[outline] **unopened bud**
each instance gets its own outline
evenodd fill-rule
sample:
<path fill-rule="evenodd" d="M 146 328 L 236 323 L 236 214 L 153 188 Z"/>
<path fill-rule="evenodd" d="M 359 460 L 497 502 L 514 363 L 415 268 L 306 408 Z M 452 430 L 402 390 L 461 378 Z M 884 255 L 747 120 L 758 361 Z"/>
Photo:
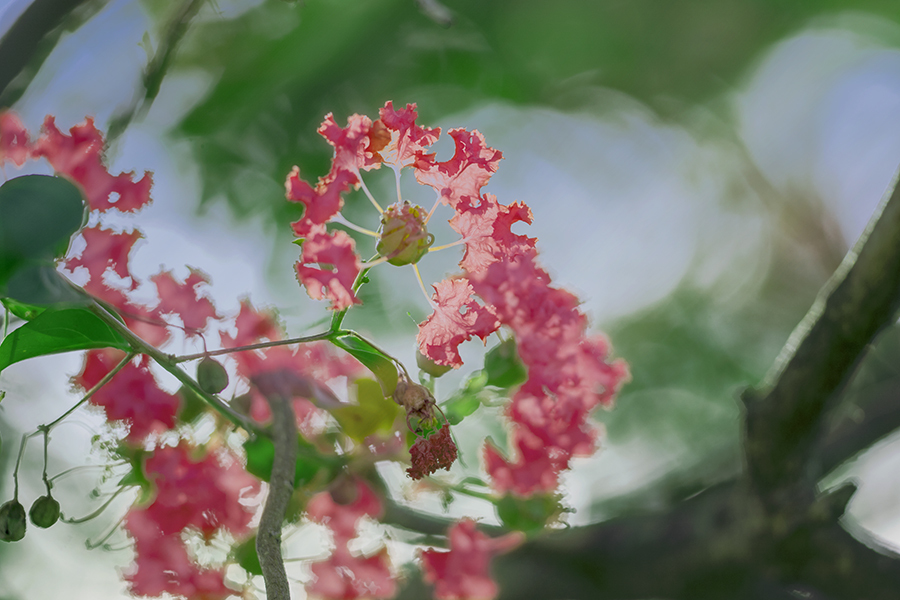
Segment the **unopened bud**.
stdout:
<path fill-rule="evenodd" d="M 401 203 L 396 203 L 388 207 L 383 213 L 376 250 L 380 256 L 387 257 L 390 264 L 400 266 L 417 263 L 428 251 L 434 240 L 434 236 L 428 233 L 425 223 L 428 214 L 420 207 L 405 201 Z"/>

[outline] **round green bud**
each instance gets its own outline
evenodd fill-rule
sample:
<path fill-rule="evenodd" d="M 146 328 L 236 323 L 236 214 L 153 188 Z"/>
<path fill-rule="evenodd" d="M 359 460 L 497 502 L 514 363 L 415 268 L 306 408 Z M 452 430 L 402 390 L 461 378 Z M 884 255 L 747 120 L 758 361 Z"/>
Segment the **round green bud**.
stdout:
<path fill-rule="evenodd" d="M 224 367 L 214 359 L 208 357 L 201 360 L 197 369 L 197 380 L 200 387 L 203 391 L 212 394 L 216 394 L 222 391 L 228 384 L 229 380 L 228 375 Z"/>
<path fill-rule="evenodd" d="M 383 213 L 376 250 L 380 256 L 387 257 L 390 264 L 400 266 L 417 263 L 428 251 L 434 240 L 434 236 L 428 233 L 425 221 L 428 213 L 420 207 L 405 201 L 401 203 L 396 203 L 388 207 Z"/>
<path fill-rule="evenodd" d="M 0 506 L 0 540 L 9 542 L 21 540 L 24 537 L 26 528 L 26 519 L 25 510 L 21 503 L 16 500 L 12 500 Z"/>
<path fill-rule="evenodd" d="M 29 516 L 31 521 L 36 527 L 47 528 L 56 523 L 59 518 L 60 512 L 60 506 L 58 502 L 48 494 L 37 499 L 33 504 L 29 512 Z"/>

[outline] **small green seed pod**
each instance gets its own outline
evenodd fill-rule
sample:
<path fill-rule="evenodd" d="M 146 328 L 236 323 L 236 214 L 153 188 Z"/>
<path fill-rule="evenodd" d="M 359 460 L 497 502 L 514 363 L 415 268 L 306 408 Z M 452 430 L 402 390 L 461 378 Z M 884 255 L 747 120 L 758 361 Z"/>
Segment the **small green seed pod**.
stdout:
<path fill-rule="evenodd" d="M 48 528 L 57 522 L 60 512 L 60 506 L 58 502 L 48 494 L 37 499 L 33 504 L 29 512 L 29 516 L 31 521 L 35 526 L 43 528 Z"/>
<path fill-rule="evenodd" d="M 214 359 L 208 357 L 201 360 L 197 369 L 197 380 L 200 387 L 203 391 L 212 394 L 216 394 L 222 391 L 228 384 L 229 380 L 228 375 L 224 367 Z"/>
<path fill-rule="evenodd" d="M 17 500 L 12 500 L 0 506 L 0 540 L 9 542 L 18 541 L 24 537 L 26 528 L 26 516 L 24 508 Z"/>

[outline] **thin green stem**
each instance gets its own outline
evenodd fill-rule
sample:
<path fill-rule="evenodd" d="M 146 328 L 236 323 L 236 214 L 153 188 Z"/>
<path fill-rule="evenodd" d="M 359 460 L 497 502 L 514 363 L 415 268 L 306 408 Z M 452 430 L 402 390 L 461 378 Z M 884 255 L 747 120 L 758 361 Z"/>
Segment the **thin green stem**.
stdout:
<path fill-rule="evenodd" d="M 198 383 L 180 368 L 172 358 L 145 341 L 135 334 L 122 323 L 105 307 L 91 297 L 91 307 L 92 311 L 127 341 L 135 351 L 150 357 L 214 409 L 233 423 L 249 432 L 259 435 L 265 435 L 263 428 L 246 416 L 238 412 L 222 399 L 201 389 Z"/>
<path fill-rule="evenodd" d="M 79 524 L 93 519 L 100 515 L 122 492 L 129 489 L 134 486 L 124 486 L 117 489 L 109 499 L 100 507 L 84 517 L 78 518 L 66 518 L 61 516 L 60 520 L 69 524 Z"/>
<path fill-rule="evenodd" d="M 43 434 L 44 439 L 43 448 L 43 466 L 42 479 L 45 484 L 48 496 L 50 494 L 52 486 L 48 478 L 47 472 L 48 458 L 49 432 L 49 428 L 44 427 L 39 429 Z"/>
<path fill-rule="evenodd" d="M 430 306 L 434 309 L 438 306 L 436 304 L 429 295 L 427 291 L 419 270 L 417 264 L 412 264 L 416 277 L 418 283 L 422 292 Z"/>
<path fill-rule="evenodd" d="M 121 461 L 119 462 L 113 463 L 106 465 L 96 464 L 98 465 L 81 465 L 69 468 L 49 478 L 51 483 L 68 475 L 75 472 L 88 469 L 107 468 L 127 464 L 127 461 Z"/>
<path fill-rule="evenodd" d="M 59 417 L 50 423 L 39 427 L 39 430 L 45 427 L 48 432 L 54 427 L 66 418 L 73 412 L 86 402 L 101 388 L 105 385 L 126 365 L 136 356 L 136 353 L 132 352 L 126 355 L 123 359 L 96 384 L 86 393 L 84 397 Z"/>
<path fill-rule="evenodd" d="M 330 330 L 331 334 L 336 334 L 340 328 L 344 318 L 349 308 L 349 307 L 335 313 L 332 319 Z M 371 267 L 367 267 L 360 271 L 355 280 L 351 288 L 354 295 L 367 280 L 366 277 Z M 367 263 L 377 258 L 378 254 L 368 260 Z"/>
<path fill-rule="evenodd" d="M 110 531 L 98 540 L 94 541 L 88 540 L 85 543 L 85 545 L 88 550 L 92 550 L 99 547 L 104 545 L 107 540 L 118 531 L 120 526 L 125 520 L 125 515 L 122 518 L 118 520 L 110 530 Z"/>
<path fill-rule="evenodd" d="M 18 500 L 18 493 L 19 489 L 18 480 L 18 473 L 27 442 L 27 440 L 40 433 L 36 431 L 23 435 L 20 443 L 19 450 L 13 475 L 14 481 L 14 500 Z"/>
<path fill-rule="evenodd" d="M 282 340 L 263 342 L 248 345 L 222 349 L 187 355 L 176 356 L 168 355 L 168 359 L 175 364 L 202 358 L 224 355 L 240 352 L 294 344 L 300 344 L 332 339 L 334 332 L 332 331 L 322 333 L 308 336 L 304 336 Z"/>
<path fill-rule="evenodd" d="M 360 185 L 364 192 L 367 197 L 379 213 L 379 214 L 383 214 L 384 211 L 371 193 L 367 187 L 358 169 L 357 168 L 356 174 L 359 181 Z"/>

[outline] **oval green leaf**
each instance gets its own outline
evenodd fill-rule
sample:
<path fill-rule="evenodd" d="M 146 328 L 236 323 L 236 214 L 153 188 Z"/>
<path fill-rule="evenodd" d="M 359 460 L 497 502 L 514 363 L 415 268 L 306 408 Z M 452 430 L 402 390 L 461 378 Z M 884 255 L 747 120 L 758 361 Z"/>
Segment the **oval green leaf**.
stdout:
<path fill-rule="evenodd" d="M 80 190 L 72 183 L 64 178 L 41 175 L 27 175 L 9 180 L 0 187 L 0 289 L 23 262 L 51 260 L 63 256 L 68 248 L 70 239 L 83 225 L 85 216 L 84 202 Z"/>
<path fill-rule="evenodd" d="M 97 316 L 85 308 L 49 308 L 34 319 L 10 333 L 0 345 L 0 371 L 12 364 L 30 358 L 72 351 L 109 347 L 127 351 L 131 349 L 125 339 Z"/>
<path fill-rule="evenodd" d="M 396 388 L 399 377 L 398 370 L 392 359 L 358 336 L 353 334 L 349 334 L 333 339 L 332 343 L 350 354 L 371 371 L 379 381 L 386 397 L 392 396 Z"/>

